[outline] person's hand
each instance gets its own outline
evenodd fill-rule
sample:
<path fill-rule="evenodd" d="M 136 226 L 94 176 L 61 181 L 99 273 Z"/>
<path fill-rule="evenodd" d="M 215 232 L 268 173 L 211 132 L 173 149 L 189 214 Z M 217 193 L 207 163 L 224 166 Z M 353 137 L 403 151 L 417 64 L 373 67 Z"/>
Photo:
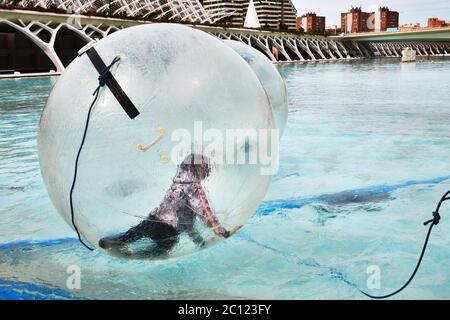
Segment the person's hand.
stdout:
<path fill-rule="evenodd" d="M 229 230 L 229 235 L 231 236 L 241 229 L 243 226 L 244 225 L 242 225 L 234 227 Z"/>

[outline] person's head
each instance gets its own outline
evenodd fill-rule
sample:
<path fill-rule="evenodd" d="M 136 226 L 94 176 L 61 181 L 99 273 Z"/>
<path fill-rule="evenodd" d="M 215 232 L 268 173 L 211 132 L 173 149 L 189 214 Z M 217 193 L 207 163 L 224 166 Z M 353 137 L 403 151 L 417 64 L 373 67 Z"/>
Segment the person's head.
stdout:
<path fill-rule="evenodd" d="M 189 154 L 183 161 L 180 166 L 180 169 L 184 171 L 190 171 L 194 173 L 196 177 L 202 180 L 206 179 L 209 175 L 211 171 L 210 162 L 209 164 L 209 159 L 205 156 L 197 154 Z"/>

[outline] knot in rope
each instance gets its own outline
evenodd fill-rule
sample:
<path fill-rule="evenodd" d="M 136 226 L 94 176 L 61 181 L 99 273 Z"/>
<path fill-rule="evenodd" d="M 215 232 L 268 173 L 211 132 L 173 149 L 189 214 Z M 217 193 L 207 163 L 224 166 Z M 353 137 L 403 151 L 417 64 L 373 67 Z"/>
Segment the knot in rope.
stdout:
<path fill-rule="evenodd" d="M 99 90 L 107 84 L 108 84 L 110 72 L 110 70 L 116 63 L 120 61 L 120 56 L 119 58 L 118 56 L 114 58 L 110 65 L 106 66 L 99 74 L 98 78 L 99 84 L 95 91 L 93 95 L 95 95 L 99 93 Z"/>
<path fill-rule="evenodd" d="M 438 211 L 434 211 L 433 214 L 433 219 L 431 219 L 425 222 L 424 223 L 425 226 L 429 224 L 430 223 L 432 223 L 434 225 L 438 225 L 439 223 L 441 218 L 439 213 Z"/>

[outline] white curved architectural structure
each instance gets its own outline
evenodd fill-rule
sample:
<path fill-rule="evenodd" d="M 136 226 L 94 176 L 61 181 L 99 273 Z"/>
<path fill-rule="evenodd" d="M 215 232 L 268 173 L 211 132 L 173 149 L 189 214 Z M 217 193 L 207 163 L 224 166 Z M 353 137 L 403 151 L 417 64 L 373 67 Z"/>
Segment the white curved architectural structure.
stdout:
<path fill-rule="evenodd" d="M 3 59 L 3 66 L 0 70 L 0 74 L 10 74 L 17 71 L 25 73 L 42 72 L 53 70 L 59 73 L 75 58 L 79 49 L 90 41 L 103 38 L 120 29 L 149 22 L 138 20 L 134 20 L 86 15 L 51 13 L 42 13 L 29 10 L 3 10 L 0 19 L 0 39 L 5 47 L 0 48 L 0 59 Z M 450 55 L 450 41 L 379 41 L 362 42 L 354 40 L 325 37 L 301 36 L 291 33 L 262 31 L 252 29 L 215 27 L 200 24 L 195 27 L 221 39 L 236 40 L 244 43 L 262 52 L 272 61 L 285 61 L 290 62 L 301 61 L 332 60 L 379 57 L 401 57 L 402 48 L 408 47 L 416 51 L 417 56 L 431 56 Z M 10 45 L 14 37 L 29 40 L 38 50 L 40 55 L 47 56 L 52 65 L 39 68 L 31 66 L 32 70 L 22 70 L 13 62 L 7 62 L 17 60 L 15 47 Z M 93 1 L 79 0 L 78 3 L 83 4 L 78 7 L 86 10 L 93 5 Z M 66 47 L 64 37 L 76 39 L 76 45 Z M 44 5 L 50 2 L 45 0 L 35 1 L 28 0 L 38 5 Z M 130 0 L 126 9 L 133 12 Z M 27 62 L 31 64 L 40 59 L 35 58 Z M 1 5 L 13 0 L 0 0 Z M 19 2 L 25 5 L 25 0 Z M 103 10 L 100 6 L 97 10 Z M 69 1 L 60 1 L 65 3 Z"/>
<path fill-rule="evenodd" d="M 0 0 L 0 5 L 8 5 L 20 8 L 40 8 L 52 10 L 61 10 L 67 13 L 86 14 L 95 14 L 110 15 L 114 16 L 121 15 L 129 17 L 150 18 L 189 22 L 213 24 L 231 14 L 224 11 L 216 10 L 207 12 L 198 0 L 99 0 L 4 0 Z"/>

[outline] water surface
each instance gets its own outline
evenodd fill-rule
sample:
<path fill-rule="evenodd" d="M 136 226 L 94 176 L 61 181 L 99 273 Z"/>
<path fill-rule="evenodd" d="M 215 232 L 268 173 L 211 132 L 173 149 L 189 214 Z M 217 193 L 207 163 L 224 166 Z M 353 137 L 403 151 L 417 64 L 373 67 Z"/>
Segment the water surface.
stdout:
<path fill-rule="evenodd" d="M 413 64 L 400 64 L 397 59 L 356 62 L 295 64 L 279 66 L 288 88 L 290 103 L 289 121 L 281 147 L 281 164 L 264 202 L 256 214 L 236 236 L 215 247 L 192 256 L 166 262 L 121 261 L 97 252 L 90 253 L 75 241 L 73 231 L 64 223 L 50 203 L 40 176 L 36 145 L 36 135 L 40 113 L 54 80 L 49 78 L 0 81 L 0 298 L 156 298 L 160 299 L 195 298 L 354 299 L 364 298 L 355 288 L 367 289 L 367 268 L 374 265 L 381 270 L 381 288 L 371 293 L 382 294 L 400 287 L 413 269 L 427 231 L 422 222 L 429 219 L 440 196 L 450 188 L 450 82 L 445 79 L 450 72 L 450 60 L 423 60 Z M 443 207 L 443 220 L 435 229 L 421 269 L 413 283 L 398 298 L 450 299 L 450 293 L 450 207 Z M 67 267 L 78 264 L 82 271 L 82 290 L 70 290 L 66 288 Z"/>

